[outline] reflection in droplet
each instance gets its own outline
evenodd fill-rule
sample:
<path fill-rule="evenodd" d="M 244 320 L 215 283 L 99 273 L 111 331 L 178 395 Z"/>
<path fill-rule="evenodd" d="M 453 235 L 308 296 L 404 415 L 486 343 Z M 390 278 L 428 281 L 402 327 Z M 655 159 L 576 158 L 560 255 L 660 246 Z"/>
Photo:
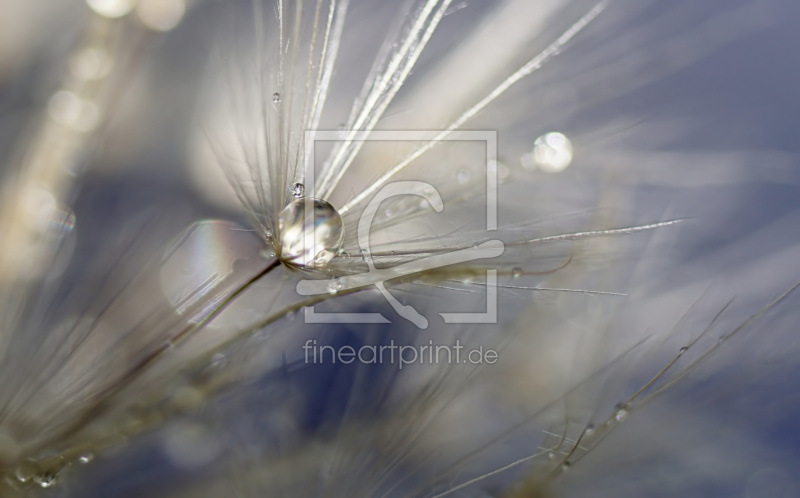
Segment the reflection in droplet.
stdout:
<path fill-rule="evenodd" d="M 279 104 L 281 101 L 281 97 L 280 93 L 276 93 L 278 92 L 272 94 L 272 103 L 275 104 Z"/>
<path fill-rule="evenodd" d="M 522 268 L 518 267 L 516 267 L 512 269 L 512 277 L 515 279 L 522 277 L 524 273 Z"/>
<path fill-rule="evenodd" d="M 334 207 L 324 200 L 305 197 L 293 201 L 283 209 L 279 216 L 279 226 L 281 246 L 281 258 L 288 264 L 301 267 L 323 267 L 332 259 L 341 248 L 344 237 L 344 225 L 341 217 Z"/>
<path fill-rule="evenodd" d="M 626 420 L 628 415 L 628 410 L 624 407 L 619 407 L 616 411 L 614 417 L 617 422 L 622 422 Z"/>
<path fill-rule="evenodd" d="M 523 158 L 523 165 L 531 169 L 535 167 L 543 171 L 551 173 L 561 172 L 569 166 L 573 158 L 573 148 L 571 142 L 564 134 L 556 132 L 552 132 L 541 136 L 535 140 L 531 158 Z"/>
<path fill-rule="evenodd" d="M 298 198 L 303 197 L 305 192 L 305 188 L 304 184 L 297 182 L 299 183 L 295 183 L 292 187 L 291 192 L 294 198 Z"/>

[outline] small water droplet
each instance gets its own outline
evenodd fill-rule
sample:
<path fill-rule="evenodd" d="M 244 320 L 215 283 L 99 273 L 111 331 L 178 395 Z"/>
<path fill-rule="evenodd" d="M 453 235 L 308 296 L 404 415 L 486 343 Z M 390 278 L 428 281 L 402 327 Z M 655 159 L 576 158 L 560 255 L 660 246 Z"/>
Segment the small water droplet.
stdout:
<path fill-rule="evenodd" d="M 26 462 L 16 467 L 14 474 L 17 480 L 23 483 L 28 481 L 33 478 L 36 473 L 36 468 L 32 462 Z"/>
<path fill-rule="evenodd" d="M 464 184 L 468 182 L 470 178 L 470 172 L 466 169 L 463 168 L 458 171 L 456 175 L 456 179 L 459 184 Z"/>
<path fill-rule="evenodd" d="M 571 163 L 573 158 L 573 148 L 571 142 L 564 134 L 556 132 L 552 132 L 543 135 L 537 138 L 534 143 L 532 154 L 530 157 L 523 157 L 523 166 L 529 169 L 533 169 L 537 168 L 548 173 L 555 173 L 560 172 L 567 168 Z"/>
<path fill-rule="evenodd" d="M 78 463 L 83 464 L 87 464 L 94 460 L 95 456 L 94 453 L 90 452 L 86 452 L 78 456 L 78 460 L 77 458 Z"/>
<path fill-rule="evenodd" d="M 36 484 L 43 488 L 48 488 L 54 485 L 57 481 L 57 477 L 55 473 L 49 472 L 45 472 L 35 475 L 33 479 Z"/>
<path fill-rule="evenodd" d="M 345 277 L 341 277 L 335 279 L 330 282 L 329 287 L 329 294 L 335 294 L 344 288 L 345 282 Z"/>
<path fill-rule="evenodd" d="M 555 460 L 556 456 L 555 452 L 551 451 L 550 450 L 547 454 L 549 460 Z"/>
<path fill-rule="evenodd" d="M 360 252 L 362 260 L 365 262 L 371 261 L 371 255 L 368 250 L 362 248 Z"/>
<path fill-rule="evenodd" d="M 518 267 L 516 267 L 512 269 L 512 276 L 514 279 L 518 279 L 523 276 L 524 273 L 522 268 Z"/>
<path fill-rule="evenodd" d="M 567 461 L 562 464 L 561 469 L 563 471 L 567 471 L 571 465 L 571 464 L 572 463 Z"/>
<path fill-rule="evenodd" d="M 340 254 L 340 257 L 346 260 L 349 260 L 351 257 L 350 253 L 346 251 L 340 251 L 339 256 Z"/>
<path fill-rule="evenodd" d="M 628 415 L 628 409 L 623 406 L 618 406 L 614 415 L 615 420 L 618 422 L 622 422 L 626 420 Z"/>
<path fill-rule="evenodd" d="M 588 424 L 585 429 L 584 433 L 586 436 L 590 436 L 594 433 L 595 429 L 595 426 L 592 424 Z"/>
<path fill-rule="evenodd" d="M 294 200 L 285 207 L 279 216 L 279 231 L 281 235 L 281 259 L 288 264 L 301 267 L 323 267 L 340 251 L 344 238 L 344 225 L 341 217 L 334 207 L 326 201 L 307 197 Z"/>
<path fill-rule="evenodd" d="M 269 238 L 272 237 L 273 233 L 271 230 L 267 229 L 264 232 L 265 237 Z"/>
<path fill-rule="evenodd" d="M 305 190 L 304 184 L 297 182 L 299 183 L 294 183 L 291 190 L 291 193 L 295 199 L 303 197 Z"/>
<path fill-rule="evenodd" d="M 679 354 L 681 354 L 681 355 L 685 353 L 688 349 L 687 347 L 682 347 L 681 349 L 680 347 Z"/>
<path fill-rule="evenodd" d="M 275 104 L 279 104 L 281 101 L 281 97 L 280 93 L 276 93 L 278 92 L 272 94 L 272 103 Z"/>

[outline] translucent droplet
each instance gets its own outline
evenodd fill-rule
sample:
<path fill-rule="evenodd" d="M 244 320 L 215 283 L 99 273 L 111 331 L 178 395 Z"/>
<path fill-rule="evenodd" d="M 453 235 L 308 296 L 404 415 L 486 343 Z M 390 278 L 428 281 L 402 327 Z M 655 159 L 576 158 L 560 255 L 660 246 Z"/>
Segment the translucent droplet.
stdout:
<path fill-rule="evenodd" d="M 523 276 L 524 273 L 522 268 L 518 267 L 516 267 L 512 269 L 512 276 L 514 279 L 518 279 Z"/>
<path fill-rule="evenodd" d="M 615 420 L 618 422 L 622 422 L 626 420 L 628 415 L 628 411 L 625 407 L 621 406 L 619 407 L 618 407 L 614 415 Z"/>
<path fill-rule="evenodd" d="M 456 179 L 459 184 L 464 184 L 468 182 L 470 178 L 470 172 L 466 169 L 460 169 L 457 173 L 456 175 Z"/>
<path fill-rule="evenodd" d="M 687 347 L 682 347 L 681 349 L 680 347 L 679 354 L 681 354 L 681 355 L 685 353 L 688 349 Z"/>
<path fill-rule="evenodd" d="M 30 462 L 26 462 L 16 467 L 14 474 L 18 481 L 23 483 L 28 481 L 32 479 L 35 475 L 37 470 L 35 465 Z"/>
<path fill-rule="evenodd" d="M 285 207 L 279 216 L 279 228 L 281 244 L 281 259 L 288 264 L 301 267 L 323 267 L 330 261 L 341 248 L 344 238 L 344 225 L 341 217 L 334 207 L 326 201 L 307 197 L 294 200 Z"/>
<path fill-rule="evenodd" d="M 555 460 L 556 456 L 555 452 L 551 451 L 550 450 L 547 454 L 549 460 Z"/>
<path fill-rule="evenodd" d="M 567 461 L 562 464 L 561 469 L 563 471 L 567 471 L 571 465 L 571 463 Z"/>
<path fill-rule="evenodd" d="M 335 279 L 330 282 L 329 287 L 329 291 L 331 294 L 335 294 L 344 288 L 345 282 L 345 277 L 341 277 Z"/>
<path fill-rule="evenodd" d="M 304 196 L 305 190 L 304 184 L 298 182 L 293 185 L 291 191 L 291 193 L 295 199 L 299 198 Z"/>
<path fill-rule="evenodd" d="M 569 166 L 573 158 L 573 148 L 569 139 L 561 133 L 553 132 L 538 137 L 535 141 L 530 162 L 523 160 L 523 165 L 530 169 L 537 168 L 543 171 L 551 173 L 561 172 Z"/>
<path fill-rule="evenodd" d="M 49 472 L 44 472 L 39 474 L 35 475 L 33 479 L 36 484 L 43 488 L 48 488 L 52 486 L 56 483 L 57 477 L 55 473 Z"/>
<path fill-rule="evenodd" d="M 92 452 L 87 452 L 80 455 L 77 460 L 79 464 L 87 464 L 94 460 L 95 456 Z"/>
<path fill-rule="evenodd" d="M 275 104 L 279 104 L 281 101 L 281 97 L 280 93 L 276 93 L 278 92 L 272 94 L 272 103 Z"/>
<path fill-rule="evenodd" d="M 584 433 L 586 436 L 590 436 L 594 433 L 595 429 L 594 425 L 592 424 L 588 424 L 585 429 L 584 432 Z"/>
<path fill-rule="evenodd" d="M 371 260 L 371 256 L 368 250 L 362 248 L 360 252 L 362 260 L 365 262 L 367 262 Z"/>

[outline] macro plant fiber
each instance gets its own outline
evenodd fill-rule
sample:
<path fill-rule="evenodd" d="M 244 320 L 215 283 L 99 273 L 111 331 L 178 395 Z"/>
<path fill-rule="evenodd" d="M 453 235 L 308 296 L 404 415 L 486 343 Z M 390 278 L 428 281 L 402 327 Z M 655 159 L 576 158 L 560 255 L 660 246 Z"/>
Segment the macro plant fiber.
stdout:
<path fill-rule="evenodd" d="M 800 70 L 795 65 L 800 6 L 785 0 L 0 0 L 0 492 L 1 497 L 500 497 L 504 498 L 645 496 L 789 498 L 800 494 L 797 378 L 800 260 Z"/>

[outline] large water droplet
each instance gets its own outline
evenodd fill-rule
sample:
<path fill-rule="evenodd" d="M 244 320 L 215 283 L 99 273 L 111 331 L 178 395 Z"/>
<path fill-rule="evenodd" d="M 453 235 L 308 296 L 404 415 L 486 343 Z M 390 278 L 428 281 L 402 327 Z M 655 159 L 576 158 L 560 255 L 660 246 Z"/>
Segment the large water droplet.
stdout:
<path fill-rule="evenodd" d="M 563 133 L 553 132 L 538 137 L 534 143 L 531 167 L 537 167 L 541 170 L 546 172 L 553 173 L 561 172 L 569 166 L 573 158 L 573 148 L 571 142 Z"/>
<path fill-rule="evenodd" d="M 304 196 L 305 190 L 304 184 L 298 182 L 293 185 L 291 190 L 291 194 L 292 194 L 294 198 L 299 198 Z"/>
<path fill-rule="evenodd" d="M 614 415 L 615 420 L 620 423 L 626 420 L 628 415 L 628 411 L 626 407 L 622 406 L 619 406 L 616 411 Z"/>
<path fill-rule="evenodd" d="M 323 267 L 332 259 L 341 248 L 344 237 L 344 225 L 341 217 L 334 207 L 324 200 L 305 197 L 293 201 L 284 208 L 279 216 L 279 226 L 281 245 L 281 258 L 288 264 L 301 267 Z"/>

